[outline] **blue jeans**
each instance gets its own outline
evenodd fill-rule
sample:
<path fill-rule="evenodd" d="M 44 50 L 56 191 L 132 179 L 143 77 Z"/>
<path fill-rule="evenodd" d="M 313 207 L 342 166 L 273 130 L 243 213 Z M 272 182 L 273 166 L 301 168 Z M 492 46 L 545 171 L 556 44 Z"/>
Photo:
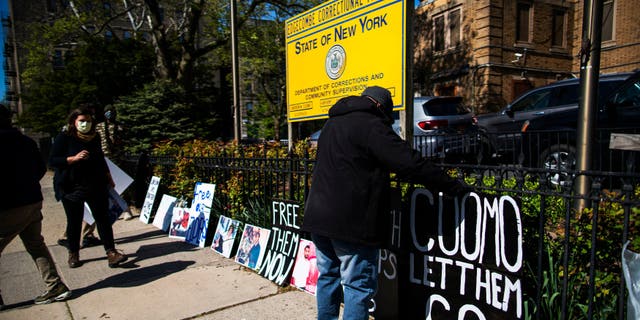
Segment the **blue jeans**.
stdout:
<path fill-rule="evenodd" d="M 340 304 L 344 298 L 343 320 L 361 319 L 369 319 L 368 311 L 370 303 L 377 289 L 377 268 L 379 252 L 378 248 L 360 245 L 316 235 L 311 236 L 316 247 L 317 265 L 319 272 L 316 295 L 318 316 L 318 320 L 339 319 Z"/>

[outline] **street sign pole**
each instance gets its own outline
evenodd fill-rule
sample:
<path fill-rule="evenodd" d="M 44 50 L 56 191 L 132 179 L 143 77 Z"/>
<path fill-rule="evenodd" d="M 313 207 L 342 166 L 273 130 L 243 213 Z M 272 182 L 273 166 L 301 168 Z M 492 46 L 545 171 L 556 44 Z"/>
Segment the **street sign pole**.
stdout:
<path fill-rule="evenodd" d="M 580 53 L 580 87 L 582 100 L 580 102 L 578 118 L 576 149 L 577 150 L 576 169 L 580 173 L 591 169 L 591 147 L 590 142 L 594 129 L 594 115 L 597 110 L 597 94 L 599 75 L 600 59 L 601 37 L 602 9 L 602 1 L 596 0 L 585 1 L 584 8 L 582 38 L 582 47 Z M 589 177 L 583 174 L 579 174 L 576 180 L 575 193 L 577 197 L 573 207 L 579 212 L 588 206 L 587 198 L 590 191 Z"/>

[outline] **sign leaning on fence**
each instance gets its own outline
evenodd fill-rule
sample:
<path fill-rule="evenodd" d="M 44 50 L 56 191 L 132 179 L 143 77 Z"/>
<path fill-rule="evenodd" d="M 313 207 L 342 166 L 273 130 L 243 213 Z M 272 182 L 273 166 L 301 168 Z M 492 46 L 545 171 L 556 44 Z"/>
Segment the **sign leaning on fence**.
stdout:
<path fill-rule="evenodd" d="M 287 284 L 292 270 L 298 249 L 300 238 L 300 217 L 301 209 L 299 204 L 291 201 L 272 201 L 272 225 L 267 250 L 262 264 L 259 270 L 259 274 L 279 285 Z"/>
<path fill-rule="evenodd" d="M 410 312 L 410 318 L 433 319 L 465 319 L 470 316 L 475 319 L 523 319 L 524 286 L 522 282 L 524 257 L 522 220 L 519 201 L 507 195 L 499 196 L 471 192 L 460 199 L 447 199 L 426 189 L 415 189 L 412 194 L 406 235 L 408 254 L 405 258 L 408 283 L 404 292 L 409 297 L 401 302 L 407 304 L 400 308 Z"/>
<path fill-rule="evenodd" d="M 190 210 L 191 217 L 190 215 L 185 241 L 204 249 L 210 217 L 211 209 L 213 202 L 215 191 L 215 184 L 197 182 L 195 186 L 192 204 Z"/>
<path fill-rule="evenodd" d="M 178 198 L 165 194 L 164 194 L 161 199 L 155 214 L 152 224 L 158 228 L 166 232 L 168 231 L 170 224 L 172 215 L 177 199 Z"/>
<path fill-rule="evenodd" d="M 150 182 L 146 196 L 143 205 L 141 209 L 139 220 L 146 224 L 149 223 L 156 195 L 160 182 L 160 177 L 153 176 Z"/>
<path fill-rule="evenodd" d="M 367 0 L 357 1 L 333 0 L 324 3 L 287 20 L 285 24 L 286 50 L 286 78 L 288 117 L 290 122 L 304 121 L 328 117 L 328 109 L 340 98 L 351 95 L 360 95 L 367 86 L 375 85 L 387 88 L 392 94 L 395 110 L 404 110 L 405 83 L 406 17 L 405 1 L 395 0 Z"/>

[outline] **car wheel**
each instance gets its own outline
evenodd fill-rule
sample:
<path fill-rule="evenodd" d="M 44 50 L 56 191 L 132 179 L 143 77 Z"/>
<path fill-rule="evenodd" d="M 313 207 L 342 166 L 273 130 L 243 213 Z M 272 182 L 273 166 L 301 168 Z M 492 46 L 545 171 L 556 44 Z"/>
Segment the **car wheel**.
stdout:
<path fill-rule="evenodd" d="M 547 180 L 553 185 L 559 185 L 564 186 L 573 179 L 574 175 L 566 171 L 574 171 L 576 166 L 576 152 L 575 147 L 568 145 L 560 144 L 562 145 L 554 145 L 542 152 L 540 160 L 540 167 L 547 170 L 557 170 L 560 172 L 550 172 L 546 173 Z"/>

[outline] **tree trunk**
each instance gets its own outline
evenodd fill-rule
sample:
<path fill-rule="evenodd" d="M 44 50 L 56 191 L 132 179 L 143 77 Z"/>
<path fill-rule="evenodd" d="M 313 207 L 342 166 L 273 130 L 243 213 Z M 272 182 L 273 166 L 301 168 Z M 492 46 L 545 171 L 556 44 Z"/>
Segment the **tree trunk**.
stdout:
<path fill-rule="evenodd" d="M 152 30 L 153 43 L 156 50 L 156 76 L 158 79 L 175 80 L 175 72 L 171 62 L 172 60 L 170 52 L 170 47 L 167 41 L 165 31 L 165 27 L 163 23 L 160 7 L 157 0 L 145 0 L 145 2 L 149 8 L 148 22 Z"/>

